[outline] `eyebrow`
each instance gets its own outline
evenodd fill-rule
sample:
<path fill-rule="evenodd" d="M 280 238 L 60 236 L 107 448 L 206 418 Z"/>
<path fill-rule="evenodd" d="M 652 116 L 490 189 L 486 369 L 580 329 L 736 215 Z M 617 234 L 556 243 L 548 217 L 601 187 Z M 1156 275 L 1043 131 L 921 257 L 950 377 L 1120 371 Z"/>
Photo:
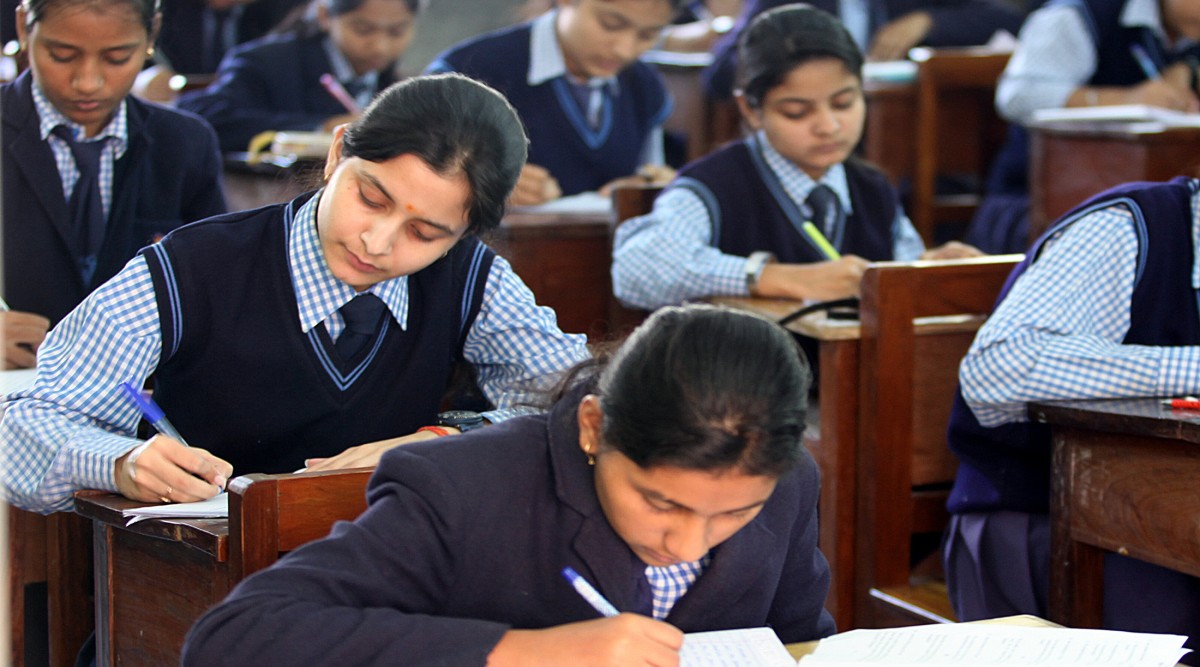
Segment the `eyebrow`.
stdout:
<path fill-rule="evenodd" d="M 48 48 L 68 49 L 78 51 L 83 51 L 84 47 L 75 44 L 59 41 L 52 38 L 43 37 L 42 40 Z M 127 44 L 104 47 L 99 51 L 106 52 L 137 49 L 139 46 L 139 42 L 132 42 Z"/>
<path fill-rule="evenodd" d="M 796 97 L 788 97 L 774 101 L 776 104 L 791 103 L 800 103 L 813 104 L 818 100 L 808 98 Z M 825 99 L 830 99 L 838 97 L 844 94 L 861 90 L 861 86 L 849 85 L 832 93 Z"/>
<path fill-rule="evenodd" d="M 639 492 L 643 494 L 647 498 L 660 501 L 681 509 L 695 513 L 694 509 L 671 499 L 654 490 L 635 485 Z M 770 498 L 755 502 L 743 507 L 724 510 L 719 514 L 734 514 L 763 506 L 767 501 Z"/>
<path fill-rule="evenodd" d="M 369 182 L 387 198 L 393 204 L 397 203 L 395 199 L 379 180 L 373 175 L 360 169 L 356 171 L 360 177 Z M 449 236 L 454 236 L 458 233 L 448 225 L 441 223 L 422 217 L 421 221 L 443 232 Z"/>
<path fill-rule="evenodd" d="M 661 31 L 671 24 L 670 22 L 658 25 L 643 25 L 636 22 L 626 15 L 613 9 L 600 8 L 596 11 L 605 16 L 618 18 L 624 22 L 626 27 L 630 27 L 638 31 L 651 30 Z"/>

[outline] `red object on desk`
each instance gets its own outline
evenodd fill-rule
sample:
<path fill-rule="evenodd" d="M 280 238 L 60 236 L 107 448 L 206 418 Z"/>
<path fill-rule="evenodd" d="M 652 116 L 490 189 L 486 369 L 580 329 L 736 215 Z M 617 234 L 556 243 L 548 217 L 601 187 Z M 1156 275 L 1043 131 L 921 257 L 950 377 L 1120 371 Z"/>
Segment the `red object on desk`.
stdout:
<path fill-rule="evenodd" d="M 1173 409 L 1186 410 L 1200 410 L 1200 399 L 1192 398 L 1181 398 L 1162 400 L 1163 405 L 1167 406 Z"/>

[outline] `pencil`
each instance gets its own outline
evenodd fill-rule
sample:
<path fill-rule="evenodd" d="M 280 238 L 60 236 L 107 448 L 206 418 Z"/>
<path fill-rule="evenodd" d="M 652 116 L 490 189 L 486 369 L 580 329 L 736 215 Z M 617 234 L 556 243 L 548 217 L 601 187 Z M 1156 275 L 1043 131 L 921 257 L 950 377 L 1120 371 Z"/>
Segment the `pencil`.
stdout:
<path fill-rule="evenodd" d="M 840 254 L 812 221 L 807 221 L 802 226 L 804 231 L 808 236 L 810 240 L 821 252 L 829 260 L 836 260 L 841 258 Z"/>

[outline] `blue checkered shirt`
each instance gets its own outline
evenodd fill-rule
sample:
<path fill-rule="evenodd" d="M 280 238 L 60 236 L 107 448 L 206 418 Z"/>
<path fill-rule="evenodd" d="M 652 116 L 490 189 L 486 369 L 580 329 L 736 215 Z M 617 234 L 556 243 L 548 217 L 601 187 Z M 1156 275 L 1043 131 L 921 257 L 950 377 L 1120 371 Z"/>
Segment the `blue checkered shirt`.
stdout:
<path fill-rule="evenodd" d="M 652 609 L 653 618 L 661 620 L 667 617 L 673 607 L 686 593 L 690 587 L 703 573 L 711 561 L 711 554 L 706 554 L 697 561 L 683 562 L 664 567 L 646 566 L 645 575 L 651 588 L 653 604 Z"/>
<path fill-rule="evenodd" d="M 612 276 L 614 293 L 622 302 L 635 307 L 651 309 L 709 296 L 748 296 L 745 274 L 748 258 L 725 253 L 713 245 L 711 218 L 704 201 L 691 189 L 669 186 L 656 200 L 651 213 L 627 221 L 617 228 L 614 239 Z M 772 147 L 760 131 L 751 142 L 751 150 L 759 150 L 786 194 L 803 209 L 808 195 L 818 183 Z M 892 227 L 894 258 L 899 261 L 916 260 L 925 249 L 922 241 L 904 212 L 898 208 Z M 838 197 L 848 217 L 853 212 L 843 165 L 839 164 L 828 169 L 819 182 L 829 186 Z"/>
<path fill-rule="evenodd" d="M 88 488 L 115 491 L 114 461 L 140 443 L 134 436 L 140 414 L 119 390 L 120 381 L 142 382 L 158 364 L 162 344 L 153 282 L 144 259 L 139 255 L 56 326 L 39 350 L 37 374 L 33 387 L 12 395 L 0 424 L 0 442 L 5 443 L 7 459 L 3 474 L 6 499 L 21 507 L 45 512 L 70 509 L 74 490 Z M 553 385 L 559 373 L 587 357 L 586 336 L 561 333 L 553 310 L 537 306 L 533 296 L 504 259 L 496 256 L 489 273 L 479 313 L 466 338 L 463 357 L 477 369 L 479 386 L 498 409 L 486 416 L 495 422 L 530 410 L 521 408 Z M 323 321 L 334 340 L 345 327 L 338 309 L 355 295 L 355 290 L 334 278 L 321 254 L 314 218 L 318 197 L 313 198 L 300 209 L 288 237 L 288 259 L 299 312 L 298 327 L 305 332 Z M 375 284 L 369 291 L 381 298 L 401 328 L 407 325 L 408 287 L 406 276 Z"/>
<path fill-rule="evenodd" d="M 63 125 L 71 129 L 76 141 L 107 141 L 107 147 L 100 155 L 99 178 L 102 203 L 106 218 L 111 210 L 114 168 L 114 162 L 124 155 L 128 145 L 126 105 L 124 99 L 120 102 L 112 119 L 95 138 L 86 138 L 83 126 L 70 121 L 51 104 L 35 81 L 32 88 L 34 101 L 39 118 L 39 133 L 42 140 L 49 143 L 60 175 L 65 199 L 69 200 L 79 175 L 72 152 L 67 142 L 51 133 L 56 126 Z"/>
<path fill-rule="evenodd" d="M 1124 204 L 1116 204 L 1084 216 L 1048 241 L 1039 257 L 1015 283 L 1010 292 L 978 334 L 959 370 L 963 396 L 984 427 L 1027 420 L 1026 403 L 1038 400 L 1167 396 L 1200 392 L 1200 347 L 1127 345 L 1121 344 L 1130 327 L 1130 314 L 1139 250 L 1132 214 Z M 1200 249 L 1200 194 L 1192 194 L 1193 245 Z M 1200 263 L 1192 269 L 1192 287 L 1200 291 Z"/>

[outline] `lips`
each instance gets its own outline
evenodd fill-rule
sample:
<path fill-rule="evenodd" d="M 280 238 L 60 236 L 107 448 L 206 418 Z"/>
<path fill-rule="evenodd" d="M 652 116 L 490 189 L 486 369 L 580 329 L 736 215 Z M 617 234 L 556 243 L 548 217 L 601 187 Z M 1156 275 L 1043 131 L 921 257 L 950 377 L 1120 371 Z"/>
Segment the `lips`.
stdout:
<path fill-rule="evenodd" d="M 352 252 L 348 250 L 346 252 L 347 261 L 350 265 L 352 269 L 361 273 L 377 273 L 383 270 L 380 268 L 361 260 Z"/>
<path fill-rule="evenodd" d="M 100 100 L 74 100 L 70 102 L 71 108 L 83 113 L 93 113 L 105 107 L 104 102 Z"/>

